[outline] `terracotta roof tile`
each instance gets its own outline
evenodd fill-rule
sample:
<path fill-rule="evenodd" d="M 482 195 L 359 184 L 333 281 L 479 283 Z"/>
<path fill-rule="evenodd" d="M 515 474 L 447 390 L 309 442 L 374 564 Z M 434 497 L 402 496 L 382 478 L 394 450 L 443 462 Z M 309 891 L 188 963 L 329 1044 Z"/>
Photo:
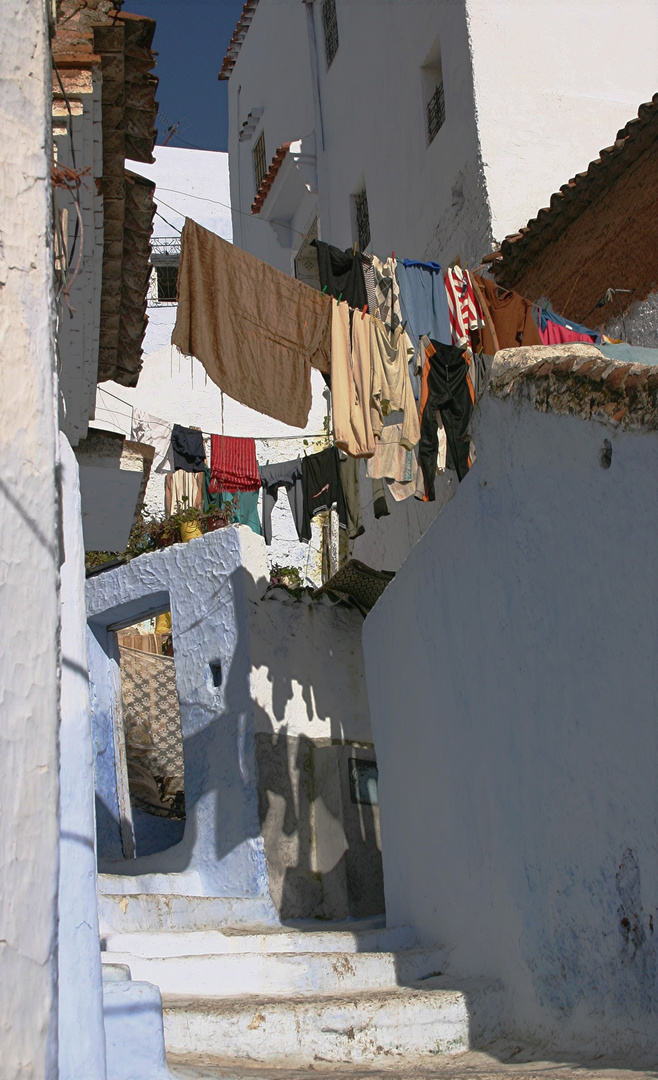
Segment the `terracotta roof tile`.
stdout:
<path fill-rule="evenodd" d="M 246 0 L 241 15 L 231 39 L 222 63 L 221 69 L 218 76 L 218 80 L 228 80 L 233 70 L 243 42 L 253 19 L 259 0 Z"/>
<path fill-rule="evenodd" d="M 275 153 L 269 168 L 261 181 L 251 207 L 251 214 L 258 214 L 263 206 L 264 202 L 290 148 L 291 143 L 289 142 L 280 146 Z"/>
<path fill-rule="evenodd" d="M 115 11 L 108 0 L 61 0 L 52 51 L 58 69 L 63 68 L 64 85 L 70 85 L 75 72 L 99 65 L 103 74 L 101 96 L 103 173 L 99 180 L 99 193 L 103 195 L 104 223 L 98 381 L 113 379 L 127 386 L 136 386 L 142 363 L 141 346 L 147 322 L 146 299 L 150 269 L 150 238 L 155 207 L 153 182 L 126 170 L 126 158 L 151 164 L 156 137 L 155 122 L 158 107 L 155 96 L 158 80 L 151 70 L 155 65 L 155 56 L 151 49 L 156 21 L 133 13 Z M 54 79 L 54 99 L 61 97 L 58 78 Z"/>
<path fill-rule="evenodd" d="M 485 256 L 483 261 L 491 263 L 492 272 L 498 277 L 512 282 L 520 277 L 526 265 L 583 212 L 601 192 L 610 188 L 624 171 L 658 140 L 658 92 L 651 101 L 641 105 L 637 117 L 627 123 L 618 133 L 613 145 L 602 149 L 598 158 L 591 162 L 586 170 L 577 174 L 552 195 L 549 206 L 541 209 L 519 232 L 508 236 L 501 243 L 500 250 Z"/>

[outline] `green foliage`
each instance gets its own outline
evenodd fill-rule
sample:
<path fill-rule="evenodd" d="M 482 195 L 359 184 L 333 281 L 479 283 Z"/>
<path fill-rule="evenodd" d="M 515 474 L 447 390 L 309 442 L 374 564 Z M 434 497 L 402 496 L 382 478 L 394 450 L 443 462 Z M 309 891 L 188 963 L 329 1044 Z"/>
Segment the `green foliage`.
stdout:
<path fill-rule="evenodd" d="M 275 564 L 271 567 L 270 574 L 270 583 L 274 585 L 282 585 L 294 591 L 302 588 L 303 582 L 301 574 L 298 568 L 294 566 L 284 566 Z"/>

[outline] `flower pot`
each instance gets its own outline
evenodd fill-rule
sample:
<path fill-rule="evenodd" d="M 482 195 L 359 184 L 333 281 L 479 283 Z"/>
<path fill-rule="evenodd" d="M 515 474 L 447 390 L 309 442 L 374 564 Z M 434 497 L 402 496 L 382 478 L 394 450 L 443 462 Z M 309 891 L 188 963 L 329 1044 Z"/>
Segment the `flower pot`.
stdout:
<path fill-rule="evenodd" d="M 227 523 L 226 518 L 218 515 L 217 517 L 206 517 L 206 528 L 207 532 L 214 531 L 221 528 L 226 527 Z"/>
<path fill-rule="evenodd" d="M 197 521 L 182 521 L 179 526 L 180 530 L 181 540 L 186 543 L 192 539 L 204 535 Z"/>

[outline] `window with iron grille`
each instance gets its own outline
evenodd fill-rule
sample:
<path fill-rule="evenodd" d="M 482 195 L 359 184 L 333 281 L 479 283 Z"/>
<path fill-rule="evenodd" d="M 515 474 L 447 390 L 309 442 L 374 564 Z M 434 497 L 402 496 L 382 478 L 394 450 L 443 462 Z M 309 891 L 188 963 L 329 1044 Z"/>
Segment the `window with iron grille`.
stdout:
<path fill-rule="evenodd" d="M 155 267 L 157 279 L 157 300 L 161 302 L 166 301 L 171 302 L 175 302 L 177 298 L 177 286 L 178 264 L 164 264 Z"/>
<path fill-rule="evenodd" d="M 360 251 L 365 251 L 370 242 L 371 237 L 368 205 L 366 189 L 353 196 L 355 209 L 357 238 L 358 246 Z"/>
<path fill-rule="evenodd" d="M 445 109 L 444 90 L 443 81 L 437 85 L 435 90 L 427 104 L 427 126 L 428 142 L 431 143 L 442 126 L 445 121 Z"/>
<path fill-rule="evenodd" d="M 325 43 L 327 66 L 329 68 L 337 52 L 339 43 L 336 5 L 335 0 L 322 0 L 322 19 Z"/>
<path fill-rule="evenodd" d="M 264 132 L 261 133 L 254 146 L 253 151 L 254 170 L 256 189 L 258 189 L 267 171 Z"/>

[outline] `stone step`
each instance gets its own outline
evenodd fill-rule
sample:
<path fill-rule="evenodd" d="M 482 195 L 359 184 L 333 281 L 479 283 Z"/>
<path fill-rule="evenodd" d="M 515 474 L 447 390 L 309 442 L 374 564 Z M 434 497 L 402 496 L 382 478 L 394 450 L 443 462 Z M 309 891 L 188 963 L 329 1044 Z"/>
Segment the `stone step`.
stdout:
<path fill-rule="evenodd" d="M 437 949 L 403 949 L 398 952 L 226 953 L 207 955 L 148 957 L 121 952 L 103 953 L 104 962 L 129 965 L 133 979 L 155 983 L 163 993 L 204 997 L 235 997 L 243 995 L 278 995 L 374 991 L 403 985 L 440 972 L 445 953 Z"/>
<path fill-rule="evenodd" d="M 502 986 L 473 980 L 459 985 L 443 976 L 407 987 L 369 993 L 280 998 L 264 997 L 223 999 L 164 995 L 163 1003 L 166 1052 L 181 1060 L 201 1060 L 222 1065 L 265 1065 L 284 1068 L 322 1068 L 322 1063 L 350 1063 L 391 1068 L 397 1060 L 410 1067 L 413 1061 L 435 1061 L 438 1054 L 454 1054 L 474 1045 L 488 1045 L 500 1031 L 499 1015 Z"/>
<path fill-rule="evenodd" d="M 184 931 L 211 930 L 219 926 L 237 927 L 279 926 L 272 903 L 265 898 L 208 897 L 160 892 L 138 893 L 127 889 L 121 891 L 113 875 L 99 874 L 99 921 L 101 934 L 152 931 Z M 124 880 L 131 883 L 133 890 L 140 878 Z M 158 875 L 164 879 L 168 875 Z"/>
<path fill-rule="evenodd" d="M 248 953 L 366 953 L 393 952 L 414 947 L 417 943 L 416 934 L 411 927 L 364 929 L 355 921 L 349 929 L 317 929 L 315 923 L 310 929 L 302 929 L 297 926 L 270 928 L 237 928 L 233 929 L 167 932 L 122 933 L 108 932 L 101 938 L 101 947 L 107 955 L 118 953 L 145 958 Z"/>

